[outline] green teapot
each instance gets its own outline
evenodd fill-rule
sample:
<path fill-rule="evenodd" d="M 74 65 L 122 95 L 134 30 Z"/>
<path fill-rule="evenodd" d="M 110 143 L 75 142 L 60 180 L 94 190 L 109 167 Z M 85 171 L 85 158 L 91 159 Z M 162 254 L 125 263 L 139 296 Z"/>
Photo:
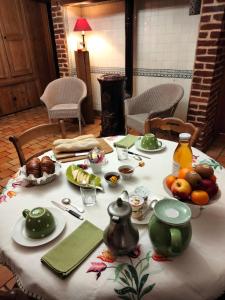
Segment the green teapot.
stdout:
<path fill-rule="evenodd" d="M 184 203 L 174 199 L 164 199 L 157 201 L 153 208 L 154 212 L 150 219 L 149 224 L 149 234 L 153 247 L 157 254 L 162 255 L 168 257 L 178 256 L 186 249 L 190 242 L 192 234 L 192 230 L 190 221 L 191 215 L 191 211 L 189 207 Z"/>
<path fill-rule="evenodd" d="M 43 238 L 49 235 L 54 231 L 55 227 L 56 227 L 54 218 L 51 212 L 46 208 L 40 207 L 36 207 L 38 208 L 35 208 L 30 211 L 26 208 L 22 213 L 25 219 L 25 230 L 28 237 L 34 239 L 38 239 Z"/>

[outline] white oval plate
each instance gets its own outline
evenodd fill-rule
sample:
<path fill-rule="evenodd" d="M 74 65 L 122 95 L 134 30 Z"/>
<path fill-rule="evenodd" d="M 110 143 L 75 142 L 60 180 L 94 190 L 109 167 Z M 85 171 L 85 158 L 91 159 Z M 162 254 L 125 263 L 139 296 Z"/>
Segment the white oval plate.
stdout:
<path fill-rule="evenodd" d="M 162 143 L 162 146 L 156 149 L 148 149 L 142 148 L 141 143 L 141 138 L 139 138 L 135 143 L 135 145 L 136 149 L 142 151 L 151 153 L 158 152 L 159 152 L 165 149 L 166 147 L 166 145 Z"/>
<path fill-rule="evenodd" d="M 15 225 L 12 234 L 12 239 L 17 243 L 23 246 L 28 247 L 34 247 L 46 244 L 56 238 L 62 232 L 64 228 L 66 223 L 65 219 L 63 215 L 59 210 L 55 208 L 49 207 L 49 210 L 53 215 L 55 219 L 56 227 L 54 231 L 48 236 L 44 238 L 40 239 L 32 239 L 28 237 L 27 236 L 25 232 L 25 219 L 22 215 Z"/>

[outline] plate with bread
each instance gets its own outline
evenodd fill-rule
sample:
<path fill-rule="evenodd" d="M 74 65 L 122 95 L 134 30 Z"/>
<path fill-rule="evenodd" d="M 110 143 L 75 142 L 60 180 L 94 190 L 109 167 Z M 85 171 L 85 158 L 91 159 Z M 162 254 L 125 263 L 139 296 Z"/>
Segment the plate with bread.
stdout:
<path fill-rule="evenodd" d="M 61 170 L 61 166 L 58 162 L 53 160 L 48 156 L 44 156 L 41 158 L 35 157 L 28 161 L 25 165 L 20 168 L 20 173 L 19 175 L 25 186 L 37 185 L 41 185 L 46 184 L 51 182 L 60 174 Z"/>

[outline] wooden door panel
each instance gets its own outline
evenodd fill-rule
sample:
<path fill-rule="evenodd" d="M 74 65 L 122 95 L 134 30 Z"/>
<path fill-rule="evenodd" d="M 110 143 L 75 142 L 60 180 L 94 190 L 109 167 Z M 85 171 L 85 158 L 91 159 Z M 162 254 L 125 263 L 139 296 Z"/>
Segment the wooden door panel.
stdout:
<path fill-rule="evenodd" d="M 31 67 L 29 58 L 27 54 L 28 53 L 27 46 L 24 40 L 23 39 L 20 39 L 16 40 L 8 40 L 7 47 L 7 53 L 9 58 L 11 75 L 14 77 L 19 76 L 30 74 L 32 73 L 32 69 Z"/>
<path fill-rule="evenodd" d="M 29 46 L 27 33 L 25 27 L 25 22 L 23 12 L 22 12 L 20 0 L 9 0 L 11 1 L 0 0 L 0 16 L 1 20 L 0 25 L 7 56 L 12 77 L 30 74 L 32 71 L 30 56 L 30 50 Z"/>
<path fill-rule="evenodd" d="M 3 30 L 6 35 L 14 35 L 23 34 L 23 22 L 21 16 L 21 9 L 20 4 L 18 0 L 9 0 L 11 1 L 0 0 L 0 13 L 2 21 L 1 23 L 2 23 Z"/>
<path fill-rule="evenodd" d="M 13 102 L 11 93 L 11 89 L 8 87 L 1 87 L 0 90 L 0 96 L 1 94 L 0 101 L 0 116 L 12 113 L 16 111 L 16 107 Z"/>
<path fill-rule="evenodd" d="M 5 53 L 4 45 L 3 44 L 2 38 L 0 35 L 0 79 L 4 79 L 8 77 L 9 75 L 8 65 Z"/>
<path fill-rule="evenodd" d="M 40 105 L 40 98 L 38 93 L 38 89 L 37 86 L 36 81 L 30 81 L 26 83 L 27 94 L 28 96 L 30 105 L 33 106 Z"/>
<path fill-rule="evenodd" d="M 23 84 L 18 84 L 11 87 L 12 91 L 12 98 L 16 107 L 17 111 L 30 107 L 29 96 L 28 98 L 26 83 L 21 83 Z"/>

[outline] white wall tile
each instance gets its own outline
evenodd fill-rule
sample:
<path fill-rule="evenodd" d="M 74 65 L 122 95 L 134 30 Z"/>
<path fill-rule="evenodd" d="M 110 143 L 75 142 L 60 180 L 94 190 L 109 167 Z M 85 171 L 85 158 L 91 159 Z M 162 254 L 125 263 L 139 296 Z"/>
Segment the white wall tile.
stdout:
<path fill-rule="evenodd" d="M 135 12 L 134 32 L 137 34 L 134 37 L 134 68 L 159 69 L 186 70 L 192 70 L 194 62 L 196 44 L 199 26 L 199 15 L 193 16 L 189 16 L 189 0 L 139 0 L 134 2 L 136 7 Z M 86 6 L 81 9 L 78 7 L 67 7 L 65 11 L 65 16 L 67 35 L 69 43 L 69 53 L 71 70 L 75 68 L 74 55 L 74 48 L 80 40 L 80 34 L 72 32 L 75 20 L 80 15 L 86 17 L 93 30 L 86 33 L 86 42 L 90 57 L 90 62 L 92 67 L 105 67 L 124 68 L 125 64 L 125 24 L 124 1 L 119 1 L 103 4 Z M 176 116 L 186 119 L 186 117 L 191 83 L 191 79 L 178 79 L 174 78 L 134 76 L 134 95 L 138 94 L 150 87 L 166 82 L 179 82 L 184 88 L 185 94 L 176 112 Z M 97 77 L 101 74 L 91 73 L 94 104 L 94 109 L 101 110 L 100 92 L 100 88 Z"/>

